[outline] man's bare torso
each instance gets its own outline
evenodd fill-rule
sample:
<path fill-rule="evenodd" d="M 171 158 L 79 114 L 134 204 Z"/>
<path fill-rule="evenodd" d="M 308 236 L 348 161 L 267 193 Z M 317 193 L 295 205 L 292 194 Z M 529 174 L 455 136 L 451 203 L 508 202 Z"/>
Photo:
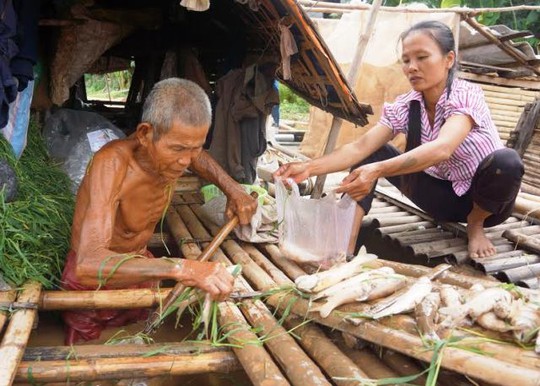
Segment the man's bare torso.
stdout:
<path fill-rule="evenodd" d="M 109 208 L 102 208 L 115 214 L 112 236 L 110 242 L 109 249 L 119 253 L 131 253 L 144 250 L 154 231 L 156 225 L 162 216 L 171 196 L 173 183 L 164 181 L 156 175 L 144 170 L 137 161 L 135 156 L 137 143 L 134 139 L 119 140 L 107 145 L 107 157 L 115 157 L 118 164 L 122 165 L 122 174 L 119 178 L 117 170 L 108 170 L 100 164 L 100 158 L 93 159 L 90 168 L 104 168 L 98 179 L 84 178 L 79 189 L 72 230 L 72 249 L 78 251 L 83 220 L 88 214 L 88 205 L 93 196 L 100 194 L 100 184 L 105 179 L 112 179 L 118 190 L 110 197 L 101 197 Z"/>

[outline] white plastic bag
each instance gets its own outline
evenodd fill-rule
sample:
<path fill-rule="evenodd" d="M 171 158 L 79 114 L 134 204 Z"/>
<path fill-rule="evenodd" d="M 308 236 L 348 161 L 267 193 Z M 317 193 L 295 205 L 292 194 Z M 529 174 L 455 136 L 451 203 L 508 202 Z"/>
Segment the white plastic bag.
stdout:
<path fill-rule="evenodd" d="M 321 263 L 342 258 L 346 255 L 353 223 L 356 203 L 350 196 L 346 195 L 339 200 L 333 191 L 325 197 L 320 199 L 312 199 L 300 196 L 298 186 L 291 181 L 291 191 L 287 190 L 282 181 L 276 181 L 276 198 L 278 210 L 278 219 L 280 226 L 280 240 L 279 244 L 281 253 L 290 259 L 302 263 Z"/>

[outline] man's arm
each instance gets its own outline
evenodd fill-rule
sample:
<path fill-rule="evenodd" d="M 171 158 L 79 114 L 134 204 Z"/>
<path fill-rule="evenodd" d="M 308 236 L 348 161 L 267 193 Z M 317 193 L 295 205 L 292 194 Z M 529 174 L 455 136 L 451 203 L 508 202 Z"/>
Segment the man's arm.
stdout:
<path fill-rule="evenodd" d="M 248 194 L 246 192 L 243 187 L 227 174 L 223 168 L 204 150 L 192 161 L 190 168 L 200 176 L 216 185 L 224 192 L 227 197 L 227 206 L 226 215 L 230 218 L 234 215 L 238 215 L 241 224 L 249 224 L 249 223 L 257 208 L 257 201 Z"/>

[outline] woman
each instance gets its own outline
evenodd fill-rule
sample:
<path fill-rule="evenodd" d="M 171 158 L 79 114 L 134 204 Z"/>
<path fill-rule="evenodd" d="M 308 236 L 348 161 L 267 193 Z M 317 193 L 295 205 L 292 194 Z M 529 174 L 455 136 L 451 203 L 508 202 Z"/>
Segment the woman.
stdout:
<path fill-rule="evenodd" d="M 524 171 L 519 155 L 513 150 L 504 147 L 492 120 L 480 87 L 454 77 L 457 69 L 454 38 L 450 29 L 441 22 L 425 21 L 415 25 L 401 35 L 403 72 L 408 78 L 413 90 L 398 97 L 393 104 L 385 104 L 380 121 L 359 139 L 327 155 L 310 161 L 285 164 L 274 173 L 274 177 L 289 178 L 299 182 L 309 177 L 339 171 L 352 166 L 351 172 L 336 191 L 346 193 L 358 201 L 362 218 L 370 210 L 375 186 L 379 177 L 385 177 L 417 205 L 439 221 L 467 222 L 468 248 L 470 257 L 486 257 L 497 253 L 483 229 L 501 223 L 510 216 Z M 406 152 L 402 153 L 386 143 L 400 132 L 407 134 Z"/>

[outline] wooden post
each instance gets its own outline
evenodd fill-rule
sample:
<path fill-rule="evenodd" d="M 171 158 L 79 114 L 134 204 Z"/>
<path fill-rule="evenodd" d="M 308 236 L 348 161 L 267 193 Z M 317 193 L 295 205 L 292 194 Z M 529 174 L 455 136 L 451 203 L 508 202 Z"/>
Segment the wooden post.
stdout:
<path fill-rule="evenodd" d="M 371 6 L 368 22 L 365 29 L 359 38 L 357 45 L 356 52 L 347 76 L 347 80 L 353 91 L 357 80 L 360 67 L 366 48 L 372 34 L 378 12 L 382 4 L 382 0 L 374 0 Z M 334 150 L 342 123 L 342 119 L 334 116 L 324 151 L 324 154 L 328 154 Z M 311 197 L 317 199 L 321 197 L 327 175 L 321 175 L 317 177 Z"/>
<path fill-rule="evenodd" d="M 17 298 L 17 302 L 31 304 L 35 304 L 36 308 L 25 308 L 16 310 L 12 315 L 7 329 L 0 345 L 0 386 L 10 386 L 15 378 L 16 371 L 25 349 L 37 314 L 37 304 L 39 299 L 41 288 L 41 284 L 33 282 L 24 285 L 22 290 Z"/>

